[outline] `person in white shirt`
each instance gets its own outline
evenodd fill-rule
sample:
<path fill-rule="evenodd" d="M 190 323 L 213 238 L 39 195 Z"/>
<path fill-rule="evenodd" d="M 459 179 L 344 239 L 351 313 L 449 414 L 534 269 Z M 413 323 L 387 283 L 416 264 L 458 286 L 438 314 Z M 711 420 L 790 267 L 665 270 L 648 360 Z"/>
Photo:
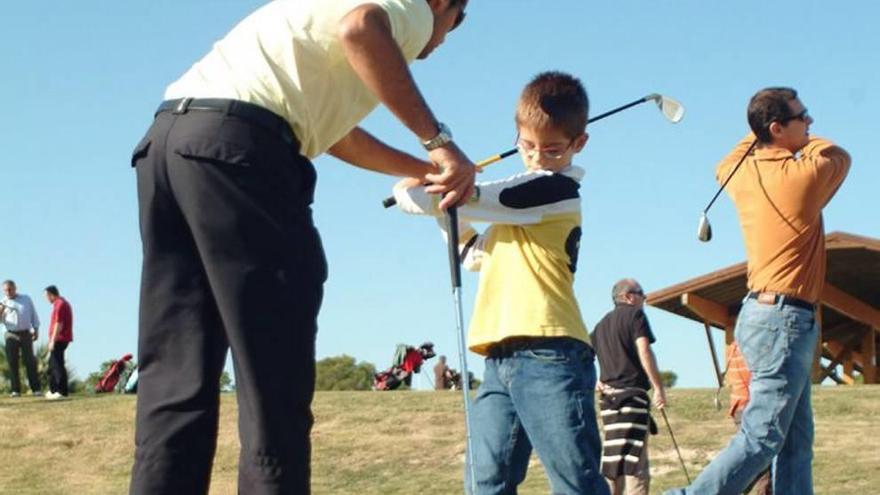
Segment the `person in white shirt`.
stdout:
<path fill-rule="evenodd" d="M 0 302 L 0 318 L 6 329 L 5 336 L 5 348 L 11 376 L 10 383 L 12 397 L 18 397 L 21 393 L 21 385 L 19 375 L 19 358 L 23 359 L 30 388 L 34 396 L 41 395 L 41 388 L 37 371 L 37 365 L 33 350 L 33 344 L 39 336 L 39 319 L 31 298 L 27 295 L 18 293 L 15 282 L 7 279 L 3 284 L 4 297 Z"/>

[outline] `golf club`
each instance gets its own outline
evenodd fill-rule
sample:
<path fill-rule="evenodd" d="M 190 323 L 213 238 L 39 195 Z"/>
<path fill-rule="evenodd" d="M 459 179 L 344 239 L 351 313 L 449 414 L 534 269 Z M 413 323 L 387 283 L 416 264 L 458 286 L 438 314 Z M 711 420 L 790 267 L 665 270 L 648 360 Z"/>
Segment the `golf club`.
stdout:
<path fill-rule="evenodd" d="M 461 375 L 461 387 L 464 405 L 466 433 L 466 452 L 467 466 L 471 487 L 470 493 L 474 493 L 476 489 L 476 483 L 471 433 L 471 426 L 469 398 L 470 386 L 470 376 L 467 365 L 467 352 L 465 340 L 461 291 L 461 266 L 459 248 L 458 216 L 456 208 L 451 207 L 446 210 L 446 215 L 448 238 L 448 251 L 454 303 Z M 466 481 L 465 483 L 465 492 L 468 493 Z"/>
<path fill-rule="evenodd" d="M 672 430 L 664 407 L 660 409 L 662 414 L 664 421 L 669 432 L 675 449 L 687 480 L 689 485 L 691 482 L 690 478 L 685 464 L 682 457 L 678 446 Z"/>
<path fill-rule="evenodd" d="M 589 119 L 587 123 L 592 123 L 637 105 L 650 101 L 654 101 L 661 112 L 666 119 L 673 123 L 677 123 L 681 121 L 684 115 L 685 111 L 684 107 L 677 101 L 671 98 L 656 93 L 652 93 L 639 99 L 626 104 Z M 517 153 L 518 149 L 514 148 L 475 163 L 476 168 L 482 168 Z M 383 200 L 382 204 L 386 208 L 393 207 L 396 203 L 396 199 L 392 196 Z"/>
<path fill-rule="evenodd" d="M 727 184 L 731 179 L 745 159 L 746 157 L 750 155 L 757 144 L 758 140 L 752 141 L 752 143 L 716 193 L 703 211 L 699 220 L 697 235 L 698 239 L 703 242 L 709 242 L 712 237 L 712 230 L 707 215 L 708 211 L 714 203 Z"/>
<path fill-rule="evenodd" d="M 723 386 L 723 376 L 719 366 L 717 354 L 714 342 L 711 336 L 709 321 L 704 321 L 704 324 L 706 335 L 708 341 L 713 364 L 714 370 L 716 375 L 718 386 L 714 398 L 714 405 L 717 411 L 721 409 L 720 399 L 719 398 L 720 392 Z"/>

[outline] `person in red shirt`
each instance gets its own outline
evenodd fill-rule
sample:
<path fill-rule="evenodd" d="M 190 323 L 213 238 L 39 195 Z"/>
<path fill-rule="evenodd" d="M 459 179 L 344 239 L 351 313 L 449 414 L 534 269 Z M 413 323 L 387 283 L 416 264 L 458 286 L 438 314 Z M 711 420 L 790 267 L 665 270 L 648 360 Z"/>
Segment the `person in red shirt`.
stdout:
<path fill-rule="evenodd" d="M 69 344 L 73 339 L 73 323 L 72 310 L 68 301 L 60 296 L 57 286 L 51 285 L 45 289 L 46 298 L 52 306 L 48 335 L 49 367 L 49 392 L 45 395 L 49 399 L 56 400 L 68 396 L 68 378 L 64 360 L 64 354 Z"/>

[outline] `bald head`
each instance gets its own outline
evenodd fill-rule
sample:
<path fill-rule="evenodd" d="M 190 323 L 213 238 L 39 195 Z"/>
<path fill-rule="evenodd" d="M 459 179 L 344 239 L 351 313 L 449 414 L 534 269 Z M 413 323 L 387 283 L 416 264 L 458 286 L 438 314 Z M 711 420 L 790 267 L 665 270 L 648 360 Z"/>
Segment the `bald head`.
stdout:
<path fill-rule="evenodd" d="M 635 279 L 629 278 L 624 278 L 615 283 L 612 289 L 612 299 L 615 304 L 643 305 L 645 297 L 642 287 Z"/>

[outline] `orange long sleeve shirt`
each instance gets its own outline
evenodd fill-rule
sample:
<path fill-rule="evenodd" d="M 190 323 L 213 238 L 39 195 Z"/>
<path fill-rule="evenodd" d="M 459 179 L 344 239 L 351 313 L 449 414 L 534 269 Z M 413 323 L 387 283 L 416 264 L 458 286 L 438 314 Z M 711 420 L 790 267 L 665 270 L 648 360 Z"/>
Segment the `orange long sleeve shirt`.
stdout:
<path fill-rule="evenodd" d="M 797 155 L 780 148 L 758 148 L 744 162 L 728 184 L 727 190 L 737 210 L 745 242 L 748 270 L 748 287 L 751 291 L 780 293 L 815 303 L 819 298 L 825 278 L 825 248 L 822 209 L 831 199 L 845 178 L 850 168 L 851 159 L 848 153 L 828 140 L 811 136 L 808 143 Z M 721 184 L 755 139 L 754 134 L 748 134 L 717 166 L 716 178 Z"/>

